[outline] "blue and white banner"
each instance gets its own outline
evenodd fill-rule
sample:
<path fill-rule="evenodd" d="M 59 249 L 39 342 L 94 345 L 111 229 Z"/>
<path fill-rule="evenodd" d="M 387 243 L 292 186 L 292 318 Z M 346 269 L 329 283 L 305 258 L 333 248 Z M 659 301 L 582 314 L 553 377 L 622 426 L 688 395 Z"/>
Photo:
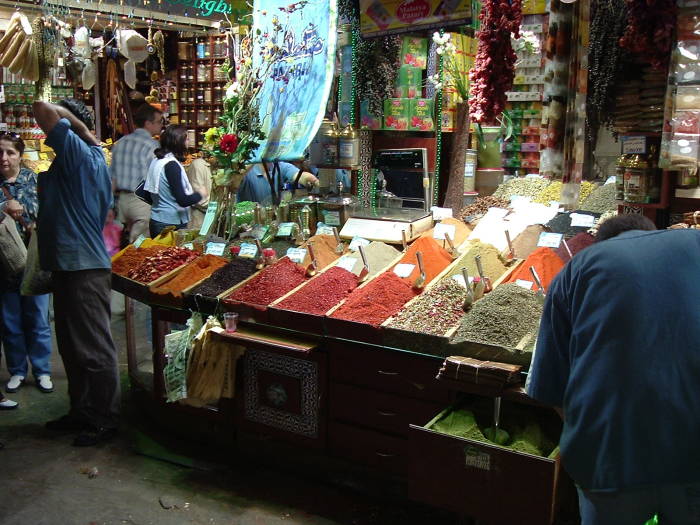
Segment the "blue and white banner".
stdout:
<path fill-rule="evenodd" d="M 310 0 L 303 4 L 299 2 L 290 5 L 288 0 L 254 0 L 253 35 L 270 35 L 266 38 L 255 38 L 253 52 L 253 67 L 258 69 L 269 54 L 265 51 L 271 44 L 282 47 L 282 58 L 275 63 L 260 93 L 259 115 L 265 139 L 255 153 L 251 162 L 259 162 L 263 160 L 300 160 L 321 125 L 333 80 L 335 62 L 337 6 L 335 0 Z M 275 30 L 275 24 L 282 26 L 282 30 Z"/>

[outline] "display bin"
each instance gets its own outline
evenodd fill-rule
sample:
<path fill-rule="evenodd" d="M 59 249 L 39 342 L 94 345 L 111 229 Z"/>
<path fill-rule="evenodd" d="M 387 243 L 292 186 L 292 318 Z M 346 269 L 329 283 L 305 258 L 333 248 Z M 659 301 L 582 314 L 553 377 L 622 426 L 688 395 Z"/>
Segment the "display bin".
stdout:
<path fill-rule="evenodd" d="M 433 424 L 454 408 L 450 407 L 439 414 L 424 426 L 410 425 L 409 434 L 409 495 L 413 499 L 449 510 L 476 519 L 485 524 L 516 523 L 520 525 L 543 525 L 552 523 L 558 508 L 558 502 L 561 466 L 559 457 L 552 459 L 520 452 L 483 442 L 441 433 L 432 429 Z M 546 409 L 531 408 L 542 411 Z"/>
<path fill-rule="evenodd" d="M 148 285 L 128 278 L 119 274 L 112 273 L 112 288 L 116 291 L 130 298 L 143 303 L 150 304 L 152 296 L 149 291 Z"/>
<path fill-rule="evenodd" d="M 452 342 L 444 347 L 445 357 L 450 355 L 470 357 L 486 361 L 495 361 L 510 364 L 520 365 L 528 367 L 531 361 L 533 352 L 529 350 L 517 348 L 510 348 L 497 345 L 468 341 L 456 343 Z M 451 338 L 458 328 L 454 328 L 448 335 Z"/>

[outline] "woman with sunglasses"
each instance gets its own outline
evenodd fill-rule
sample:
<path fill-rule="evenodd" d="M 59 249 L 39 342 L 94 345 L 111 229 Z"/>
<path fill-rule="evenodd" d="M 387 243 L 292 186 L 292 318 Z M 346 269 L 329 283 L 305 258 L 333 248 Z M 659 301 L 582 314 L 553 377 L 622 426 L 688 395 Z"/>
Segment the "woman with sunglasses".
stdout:
<path fill-rule="evenodd" d="M 38 389 L 46 393 L 54 391 L 50 376 L 51 334 L 48 315 L 49 295 L 29 296 L 19 295 L 21 277 L 14 279 L 0 279 L 0 329 L 8 371 L 11 377 L 5 388 L 8 393 L 16 392 L 24 383 L 29 371 L 29 363 Z M 27 244 L 37 216 L 38 210 L 37 177 L 34 172 L 21 166 L 21 160 L 25 147 L 23 140 L 15 133 L 2 133 L 0 137 L 0 209 L 15 221 L 18 231 Z M 11 401 L 0 398 L 0 409 L 14 408 Z"/>
<path fill-rule="evenodd" d="M 152 202 L 151 215 L 149 226 L 151 237 L 155 238 L 164 229 L 169 226 L 173 226 L 177 229 L 186 228 L 190 218 L 190 207 L 205 200 L 209 195 L 202 187 L 195 192 L 189 181 L 182 162 L 185 156 L 187 132 L 186 127 L 179 125 L 169 125 L 160 137 L 160 148 L 155 150 L 155 158 L 150 164 L 144 188 L 149 195 Z"/>

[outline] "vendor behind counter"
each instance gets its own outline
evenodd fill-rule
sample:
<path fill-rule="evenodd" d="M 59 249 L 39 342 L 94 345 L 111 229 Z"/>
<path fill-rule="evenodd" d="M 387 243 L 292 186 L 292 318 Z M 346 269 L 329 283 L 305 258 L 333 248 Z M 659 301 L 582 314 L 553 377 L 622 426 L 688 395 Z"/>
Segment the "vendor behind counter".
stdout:
<path fill-rule="evenodd" d="M 299 174 L 300 168 L 291 163 L 285 162 L 278 162 L 279 170 L 273 169 L 273 163 L 267 163 L 267 175 L 261 163 L 252 165 L 248 170 L 238 191 L 238 202 L 248 201 L 257 202 L 263 205 L 268 205 L 278 202 L 285 184 L 293 184 Z M 317 184 L 318 180 L 310 171 L 302 171 L 297 184 L 303 187 Z"/>

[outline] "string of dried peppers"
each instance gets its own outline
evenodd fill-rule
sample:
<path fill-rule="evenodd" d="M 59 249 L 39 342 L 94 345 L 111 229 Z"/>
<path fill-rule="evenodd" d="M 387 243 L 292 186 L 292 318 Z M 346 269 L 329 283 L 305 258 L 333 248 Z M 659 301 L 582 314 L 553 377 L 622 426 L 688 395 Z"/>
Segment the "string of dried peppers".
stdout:
<path fill-rule="evenodd" d="M 620 38 L 619 45 L 649 62 L 654 69 L 664 70 L 668 63 L 674 41 L 674 33 L 677 11 L 676 0 L 626 0 L 628 12 L 628 21 L 624 35 Z"/>
<path fill-rule="evenodd" d="M 477 32 L 478 48 L 474 66 L 470 72 L 471 94 L 469 101 L 469 115 L 473 122 L 487 124 L 493 122 L 504 110 L 507 100 L 506 92 L 512 88 L 515 70 L 516 55 L 512 47 L 511 38 L 518 39 L 522 17 L 522 0 L 485 0 L 480 16 L 481 30 Z"/>

